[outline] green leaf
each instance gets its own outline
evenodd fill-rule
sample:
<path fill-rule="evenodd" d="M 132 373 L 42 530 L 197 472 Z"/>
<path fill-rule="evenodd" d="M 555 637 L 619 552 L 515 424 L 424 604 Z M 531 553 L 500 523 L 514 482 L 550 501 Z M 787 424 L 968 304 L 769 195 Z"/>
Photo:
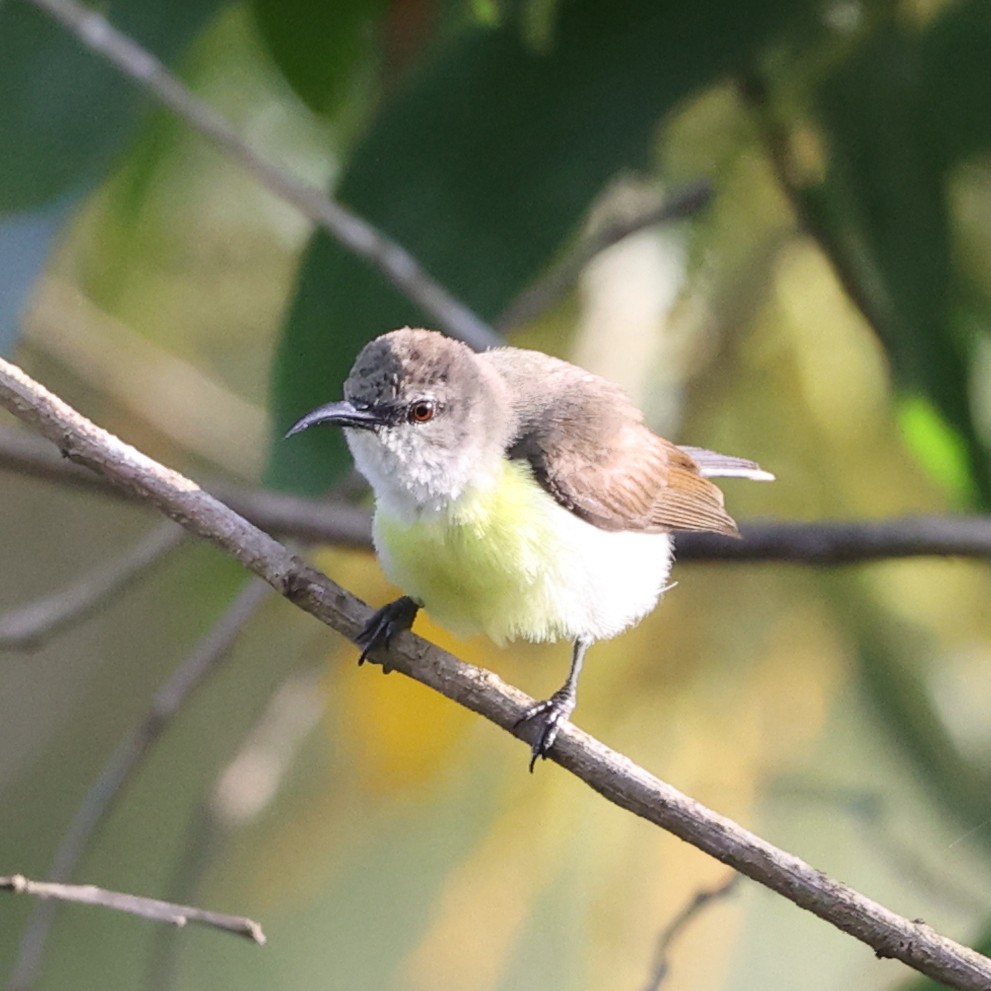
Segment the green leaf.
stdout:
<path fill-rule="evenodd" d="M 899 419 L 905 439 L 918 460 L 932 477 L 953 495 L 959 504 L 971 503 L 976 495 L 971 475 L 967 449 L 960 437 L 926 398 L 916 395 L 902 397 L 898 407 Z"/>
<path fill-rule="evenodd" d="M 252 0 L 251 9 L 264 42 L 279 68 L 298 95 L 317 113 L 330 115 L 355 83 L 355 72 L 360 67 L 369 67 L 377 57 L 377 22 L 388 6 L 385 0 Z"/>
<path fill-rule="evenodd" d="M 136 114 L 146 102 L 137 86 L 100 58 L 87 51 L 71 34 L 31 4 L 0 3 L 0 149 L 0 213 L 37 207 L 69 191 L 80 192 L 97 180 L 125 141 Z M 219 0 L 182 0 L 166 4 L 153 0 L 130 0 L 106 10 L 115 27 L 133 37 L 166 63 L 173 61 L 208 18 L 221 6 Z"/>
<path fill-rule="evenodd" d="M 355 152 L 339 190 L 340 198 L 412 251 L 434 276 L 486 318 L 492 318 L 538 273 L 575 226 L 594 197 L 617 171 L 646 164 L 660 118 L 697 89 L 741 68 L 768 42 L 802 18 L 805 6 L 776 0 L 732 6 L 713 0 L 657 4 L 654 0 L 630 0 L 609 4 L 586 0 L 562 5 L 549 43 L 536 51 L 514 24 L 459 33 L 392 96 Z M 336 396 L 357 350 L 371 337 L 402 324 L 428 323 L 426 317 L 365 264 L 319 235 L 308 253 L 278 355 L 273 386 L 274 420 L 279 433 L 305 410 Z M 274 447 L 270 478 L 274 484 L 318 492 L 338 477 L 346 461 L 328 446 L 327 431 L 313 431 Z"/>
<path fill-rule="evenodd" d="M 988 110 L 988 61 L 991 56 L 991 18 L 984 0 L 969 0 L 950 5 L 925 33 L 920 42 L 925 87 L 928 97 L 920 109 L 938 127 L 941 140 L 939 150 L 948 166 L 974 154 L 986 152 L 991 144 L 991 114 Z"/>

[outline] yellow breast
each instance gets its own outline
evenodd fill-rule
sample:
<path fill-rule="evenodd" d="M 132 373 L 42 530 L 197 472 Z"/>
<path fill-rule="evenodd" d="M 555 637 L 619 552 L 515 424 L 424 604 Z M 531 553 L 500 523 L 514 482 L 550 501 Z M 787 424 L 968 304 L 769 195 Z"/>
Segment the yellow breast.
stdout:
<path fill-rule="evenodd" d="M 542 640 L 581 636 L 609 637 L 642 617 L 656 602 L 670 569 L 670 540 L 663 534 L 608 533 L 589 525 L 560 506 L 539 486 L 524 463 L 507 460 L 494 484 L 467 493 L 442 511 L 405 520 L 377 506 L 374 528 L 375 543 L 386 572 L 408 594 L 417 599 L 441 623 L 462 636 L 482 632 L 498 642 L 519 637 Z"/>

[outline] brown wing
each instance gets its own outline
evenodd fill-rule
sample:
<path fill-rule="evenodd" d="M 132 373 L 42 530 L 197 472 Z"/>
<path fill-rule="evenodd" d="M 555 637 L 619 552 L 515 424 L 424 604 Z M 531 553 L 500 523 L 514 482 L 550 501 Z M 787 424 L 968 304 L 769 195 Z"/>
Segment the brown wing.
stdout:
<path fill-rule="evenodd" d="M 494 363 L 509 385 L 517 421 L 507 455 L 528 462 L 537 481 L 563 506 L 602 530 L 660 532 L 671 530 L 710 530 L 732 535 L 738 533 L 733 519 L 724 511 L 722 491 L 702 476 L 692 456 L 654 434 L 642 424 L 642 414 L 616 385 L 540 353 L 510 349 L 485 353 L 484 358 Z"/>

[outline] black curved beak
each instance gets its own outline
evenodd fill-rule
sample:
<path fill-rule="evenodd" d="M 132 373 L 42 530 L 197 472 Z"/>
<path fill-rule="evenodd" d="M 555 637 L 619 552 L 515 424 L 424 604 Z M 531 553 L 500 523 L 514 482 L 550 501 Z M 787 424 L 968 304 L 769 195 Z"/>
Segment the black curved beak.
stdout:
<path fill-rule="evenodd" d="M 344 427 L 371 429 L 387 422 L 381 412 L 368 408 L 363 409 L 356 407 L 348 400 L 324 404 L 306 414 L 291 427 L 283 437 L 287 438 L 302 432 L 315 425 L 326 423 Z"/>

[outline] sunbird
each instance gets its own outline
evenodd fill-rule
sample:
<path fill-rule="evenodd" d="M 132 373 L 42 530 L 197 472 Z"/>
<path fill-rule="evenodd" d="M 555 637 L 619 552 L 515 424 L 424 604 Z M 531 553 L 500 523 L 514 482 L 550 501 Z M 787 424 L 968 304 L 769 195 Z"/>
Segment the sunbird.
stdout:
<path fill-rule="evenodd" d="M 362 658 L 411 625 L 421 606 L 456 635 L 484 633 L 498 643 L 518 638 L 536 641 L 571 640 L 574 647 L 567 681 L 551 697 L 530 707 L 516 725 L 532 724 L 530 769 L 550 751 L 561 724 L 575 709 L 579 675 L 590 644 L 614 636 L 643 619 L 666 589 L 673 560 L 672 533 L 681 529 L 737 535 L 738 531 L 711 476 L 773 480 L 753 461 L 677 445 L 651 432 L 641 413 L 618 386 L 572 364 L 536 351 L 503 346 L 477 354 L 463 343 L 431 330 L 404 328 L 380 336 L 363 347 L 343 387 L 344 399 L 320 406 L 296 421 L 286 437 L 320 424 L 341 426 L 358 471 L 370 482 L 375 498 L 373 541 L 385 573 L 407 594 L 378 610 L 357 637 Z"/>

